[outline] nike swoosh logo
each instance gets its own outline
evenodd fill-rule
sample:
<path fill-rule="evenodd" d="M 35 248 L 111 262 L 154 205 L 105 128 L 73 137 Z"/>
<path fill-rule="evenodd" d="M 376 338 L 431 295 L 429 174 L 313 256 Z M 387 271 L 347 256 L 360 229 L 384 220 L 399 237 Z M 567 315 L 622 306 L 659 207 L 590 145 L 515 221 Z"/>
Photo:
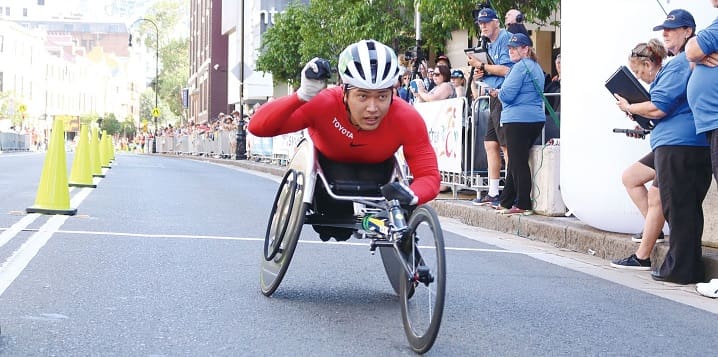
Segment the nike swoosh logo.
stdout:
<path fill-rule="evenodd" d="M 351 147 L 355 147 L 366 146 L 366 144 L 356 144 L 352 142 L 350 144 Z"/>

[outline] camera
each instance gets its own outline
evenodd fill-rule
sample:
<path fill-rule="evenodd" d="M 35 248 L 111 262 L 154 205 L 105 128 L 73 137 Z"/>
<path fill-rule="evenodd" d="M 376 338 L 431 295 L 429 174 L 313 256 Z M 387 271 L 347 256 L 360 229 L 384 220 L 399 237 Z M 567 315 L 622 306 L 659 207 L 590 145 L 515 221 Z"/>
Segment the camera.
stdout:
<path fill-rule="evenodd" d="M 415 60 L 418 56 L 417 49 L 415 45 L 414 47 L 410 47 L 404 54 L 405 60 L 410 61 L 411 61 Z"/>

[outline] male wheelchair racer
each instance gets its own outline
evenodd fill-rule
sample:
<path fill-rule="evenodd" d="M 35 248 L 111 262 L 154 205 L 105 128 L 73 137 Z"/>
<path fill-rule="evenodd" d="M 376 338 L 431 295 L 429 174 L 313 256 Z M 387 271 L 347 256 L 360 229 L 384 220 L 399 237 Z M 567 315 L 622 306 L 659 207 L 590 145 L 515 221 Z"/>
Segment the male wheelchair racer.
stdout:
<path fill-rule="evenodd" d="M 413 208 L 401 206 L 391 183 L 405 181 L 397 156 L 379 164 L 349 164 L 332 162 L 319 153 L 308 138 L 302 140 L 281 182 L 272 207 L 266 231 L 260 277 L 261 292 L 270 297 L 279 286 L 288 268 L 297 245 L 303 224 L 311 225 L 324 242 L 332 237 L 339 241 L 353 237 L 370 239 L 370 251 L 379 250 L 385 271 L 394 290 L 400 296 L 402 317 L 405 332 L 413 350 L 422 354 L 430 349 L 437 336 L 443 312 L 445 292 L 445 260 L 443 235 L 436 212 L 428 204 Z"/>

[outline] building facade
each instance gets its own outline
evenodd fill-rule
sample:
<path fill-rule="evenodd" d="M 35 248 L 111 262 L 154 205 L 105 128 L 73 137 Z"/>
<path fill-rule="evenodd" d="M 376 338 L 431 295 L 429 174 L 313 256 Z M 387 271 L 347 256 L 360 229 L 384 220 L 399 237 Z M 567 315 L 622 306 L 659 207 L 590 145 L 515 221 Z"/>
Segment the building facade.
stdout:
<path fill-rule="evenodd" d="M 227 37 L 221 33 L 222 1 L 218 0 L 192 0 L 190 6 L 190 71 L 187 85 L 189 98 L 188 118 L 189 122 L 198 124 L 207 121 L 215 120 L 220 113 L 228 113 L 231 109 L 227 101 Z"/>

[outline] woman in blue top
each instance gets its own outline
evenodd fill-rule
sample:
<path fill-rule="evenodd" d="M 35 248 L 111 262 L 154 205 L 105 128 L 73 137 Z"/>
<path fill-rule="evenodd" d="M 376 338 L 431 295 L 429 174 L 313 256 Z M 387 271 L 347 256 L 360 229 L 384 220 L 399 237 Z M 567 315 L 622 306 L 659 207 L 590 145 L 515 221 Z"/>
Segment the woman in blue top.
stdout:
<path fill-rule="evenodd" d="M 495 90 L 503 107 L 500 122 L 505 134 L 508 155 L 511 159 L 508 164 L 504 189 L 500 196 L 500 213 L 529 215 L 533 213 L 532 209 L 531 194 L 532 184 L 529 163 L 529 150 L 540 133 L 545 122 L 542 94 L 544 86 L 544 72 L 536 60 L 536 56 L 531 39 L 522 33 L 512 35 L 508 43 L 510 59 L 514 64 L 505 79 L 500 90 Z"/>
<path fill-rule="evenodd" d="M 710 156 L 707 139 L 704 134 L 697 134 L 694 120 L 687 98 L 687 85 L 692 71 L 684 51 L 687 40 L 694 36 L 696 26 L 692 15 L 684 10 L 678 9 L 670 12 L 663 24 L 655 27 L 654 31 L 662 30 L 666 48 L 676 56 L 658 72 L 650 88 L 651 101 L 630 104 L 623 98 L 617 96 L 618 106 L 629 115 L 637 114 L 654 120 L 655 126 L 651 133 L 651 147 L 655 155 L 655 163 L 656 177 L 653 183 L 658 185 L 664 215 L 670 226 L 669 250 L 661 267 L 652 273 L 652 279 L 660 281 L 668 281 L 680 284 L 689 284 L 704 281 L 704 268 L 702 263 L 701 240 L 704 222 L 702 204 L 711 182 Z"/>

